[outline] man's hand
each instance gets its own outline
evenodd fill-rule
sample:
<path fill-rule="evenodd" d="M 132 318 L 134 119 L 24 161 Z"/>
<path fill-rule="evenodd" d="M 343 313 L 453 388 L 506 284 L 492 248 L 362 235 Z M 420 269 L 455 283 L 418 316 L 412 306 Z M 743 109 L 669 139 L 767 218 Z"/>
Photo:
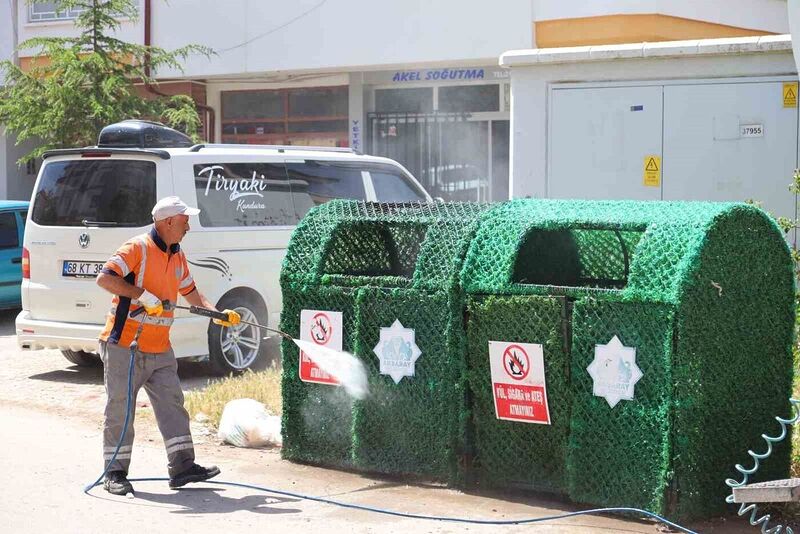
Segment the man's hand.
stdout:
<path fill-rule="evenodd" d="M 217 319 L 211 320 L 216 324 L 225 327 L 230 327 L 234 325 L 239 324 L 241 320 L 240 314 L 235 311 L 227 309 L 221 312 L 228 316 L 227 320 Z"/>
<path fill-rule="evenodd" d="M 139 302 L 143 305 L 147 314 L 159 316 L 163 313 L 163 305 L 161 299 L 144 289 L 142 293 L 138 298 Z"/>

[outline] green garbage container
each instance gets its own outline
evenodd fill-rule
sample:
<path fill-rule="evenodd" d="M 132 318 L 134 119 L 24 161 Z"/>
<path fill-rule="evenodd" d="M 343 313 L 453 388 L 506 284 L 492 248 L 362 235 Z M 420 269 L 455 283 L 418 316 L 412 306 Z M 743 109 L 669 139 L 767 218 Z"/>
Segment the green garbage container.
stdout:
<path fill-rule="evenodd" d="M 287 459 L 372 472 L 416 475 L 456 482 L 462 477 L 468 413 L 465 380 L 464 300 L 460 285 L 460 269 L 483 206 L 472 204 L 376 204 L 351 201 L 333 201 L 315 208 L 301 222 L 291 239 L 281 276 L 283 298 L 282 329 L 293 336 L 312 337 L 314 329 L 334 332 L 332 339 L 361 360 L 367 368 L 370 392 L 364 400 L 353 400 L 318 371 L 312 377 L 313 365 L 302 360 L 297 347 L 283 340 L 283 454 Z M 326 332 L 318 337 L 327 343 Z"/>
<path fill-rule="evenodd" d="M 473 396 L 475 466 L 477 482 L 498 486 L 521 486 L 564 494 L 576 501 L 594 505 L 639 507 L 677 519 L 706 517 L 725 511 L 726 479 L 736 475 L 733 466 L 746 460 L 747 449 L 762 450 L 761 434 L 770 431 L 774 415 L 788 416 L 792 377 L 791 343 L 794 314 L 794 275 L 788 248 L 777 225 L 759 209 L 745 204 L 608 201 L 568 201 L 524 199 L 497 205 L 483 214 L 465 262 L 462 279 L 467 296 L 468 384 Z M 788 474 L 789 446 L 784 441 L 759 471 L 759 479 L 783 478 Z M 531 375 L 515 383 L 520 361 L 531 369 Z M 538 379 L 544 392 L 525 397 Z"/>

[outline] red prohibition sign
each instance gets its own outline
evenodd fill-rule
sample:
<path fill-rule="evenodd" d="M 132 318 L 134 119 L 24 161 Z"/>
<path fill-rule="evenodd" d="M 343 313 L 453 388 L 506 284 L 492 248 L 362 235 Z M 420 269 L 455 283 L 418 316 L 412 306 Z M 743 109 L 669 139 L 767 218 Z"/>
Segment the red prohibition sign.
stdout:
<path fill-rule="evenodd" d="M 318 313 L 313 316 L 310 331 L 312 341 L 319 345 L 325 345 L 330 341 L 332 333 L 332 325 L 330 320 L 326 314 L 322 313 Z"/>
<path fill-rule="evenodd" d="M 513 380 L 523 380 L 528 376 L 530 368 L 530 361 L 529 357 L 524 349 L 518 345 L 514 344 L 507 346 L 503 354 L 503 365 L 506 372 Z"/>

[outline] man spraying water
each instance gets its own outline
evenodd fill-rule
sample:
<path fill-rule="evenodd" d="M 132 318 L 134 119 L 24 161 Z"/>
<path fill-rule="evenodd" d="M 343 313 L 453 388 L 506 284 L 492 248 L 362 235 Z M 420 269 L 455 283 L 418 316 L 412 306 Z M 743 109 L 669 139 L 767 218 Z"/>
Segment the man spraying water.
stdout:
<path fill-rule="evenodd" d="M 133 488 L 127 477 L 134 437 L 133 424 L 134 401 L 139 388 L 144 387 L 150 399 L 158 425 L 163 437 L 168 459 L 169 488 L 176 489 L 188 483 L 206 480 L 220 473 L 216 466 L 206 468 L 196 464 L 188 414 L 183 405 L 184 400 L 177 372 L 177 363 L 168 337 L 173 318 L 171 310 L 164 310 L 163 300 L 175 301 L 179 292 L 190 304 L 213 309 L 213 305 L 200 293 L 190 274 L 187 261 L 178 244 L 189 230 L 189 216 L 198 214 L 199 210 L 188 206 L 177 197 L 167 197 L 157 202 L 152 211 L 154 225 L 149 233 L 138 236 L 123 244 L 105 264 L 96 284 L 114 295 L 112 308 L 99 341 L 99 350 L 104 366 L 104 380 L 107 396 L 103 436 L 103 449 L 107 470 L 103 486 L 108 492 L 118 495 L 133 494 Z M 223 326 L 237 324 L 241 318 L 235 311 L 226 310 L 214 321 Z M 129 353 L 133 350 L 132 397 L 128 398 Z M 130 405 L 129 423 L 125 429 L 126 409 Z M 138 343 L 135 351 L 131 348 L 135 337 Z M 137 314 L 142 307 L 148 316 Z"/>

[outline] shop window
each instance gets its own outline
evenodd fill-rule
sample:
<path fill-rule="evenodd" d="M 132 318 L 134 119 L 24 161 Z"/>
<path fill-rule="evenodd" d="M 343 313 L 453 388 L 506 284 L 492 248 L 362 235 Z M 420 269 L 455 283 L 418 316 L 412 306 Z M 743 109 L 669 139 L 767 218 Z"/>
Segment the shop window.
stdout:
<path fill-rule="evenodd" d="M 222 93 L 222 122 L 223 142 L 229 143 L 260 144 L 284 144 L 293 145 L 322 144 L 328 146 L 348 146 L 348 87 L 336 87 L 282 89 L 278 90 L 233 91 Z"/>
<path fill-rule="evenodd" d="M 242 91 L 238 92 L 222 92 L 222 107 L 223 119 L 248 119 L 283 118 L 286 113 L 284 95 L 279 91 Z"/>
<path fill-rule="evenodd" d="M 402 89 L 381 89 L 375 91 L 375 107 L 377 112 L 385 113 L 390 112 L 401 112 L 428 113 L 433 111 L 433 88 L 404 88 Z"/>
<path fill-rule="evenodd" d="M 268 134 L 283 133 L 285 129 L 283 122 L 255 122 L 253 123 L 227 123 L 223 125 L 223 135 L 264 135 Z"/>
<path fill-rule="evenodd" d="M 460 86 L 440 87 L 438 102 L 439 111 L 450 112 L 486 112 L 499 111 L 500 97 L 500 85 L 496 84 L 490 85 L 476 85 Z"/>
<path fill-rule="evenodd" d="M 325 132 L 333 132 L 342 131 L 347 129 L 347 120 L 314 120 L 316 121 L 289 122 L 288 126 L 290 133 L 302 133 Z"/>
<path fill-rule="evenodd" d="M 348 90 L 346 86 L 341 88 L 325 89 L 319 89 L 315 88 L 307 89 L 294 89 L 289 91 L 289 117 L 296 117 L 348 116 Z"/>

